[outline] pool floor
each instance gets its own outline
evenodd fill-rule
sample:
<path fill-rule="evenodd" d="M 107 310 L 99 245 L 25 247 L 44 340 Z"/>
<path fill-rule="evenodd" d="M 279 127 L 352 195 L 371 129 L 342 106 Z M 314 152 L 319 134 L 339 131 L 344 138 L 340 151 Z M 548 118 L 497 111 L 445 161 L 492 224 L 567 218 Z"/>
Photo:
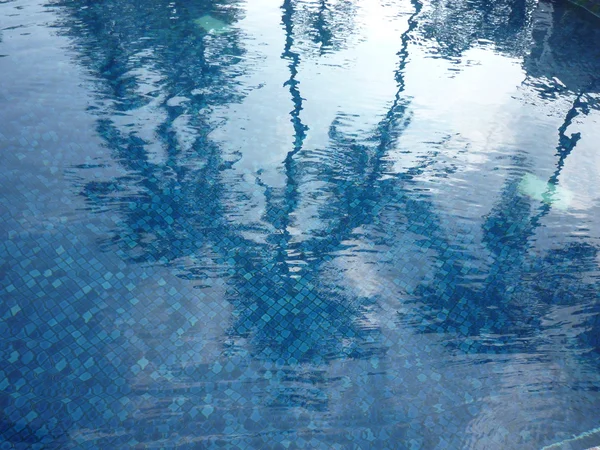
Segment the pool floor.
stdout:
<path fill-rule="evenodd" d="M 0 449 L 590 449 L 600 442 L 600 19 L 568 1 L 493 0 L 283 0 L 174 0 L 0 0 Z"/>

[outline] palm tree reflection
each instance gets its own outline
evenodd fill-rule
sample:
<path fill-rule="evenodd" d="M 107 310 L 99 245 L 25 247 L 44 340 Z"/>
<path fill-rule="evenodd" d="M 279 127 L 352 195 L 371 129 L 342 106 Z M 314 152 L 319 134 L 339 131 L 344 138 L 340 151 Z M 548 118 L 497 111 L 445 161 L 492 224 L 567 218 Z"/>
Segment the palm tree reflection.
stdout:
<path fill-rule="evenodd" d="M 129 16 L 126 5 L 114 11 L 107 3 L 89 5 L 85 8 L 66 2 L 62 4 L 69 12 L 61 26 L 72 30 L 83 62 L 100 82 L 97 87 L 99 99 L 108 106 L 99 111 L 98 130 L 126 174 L 109 180 L 87 182 L 81 190 L 92 210 L 98 212 L 116 212 L 121 219 L 106 247 L 118 246 L 124 257 L 139 263 L 156 263 L 174 266 L 182 277 L 203 280 L 209 286 L 211 277 L 227 278 L 229 301 L 234 305 L 237 317 L 230 331 L 231 336 L 249 338 L 253 354 L 273 361 L 322 363 L 338 357 L 361 358 L 377 352 L 378 346 L 362 347 L 377 330 L 360 326 L 361 307 L 343 296 L 334 286 L 327 286 L 319 281 L 319 268 L 338 249 L 347 233 L 370 216 L 369 210 L 359 211 L 353 200 L 365 195 L 377 178 L 381 159 L 391 142 L 399 134 L 392 129 L 402 121 L 405 105 L 399 97 L 372 139 L 380 142 L 371 160 L 369 177 L 361 183 L 362 169 L 352 176 L 357 185 L 337 188 L 340 195 L 339 221 L 334 217 L 333 240 L 312 239 L 302 245 L 292 244 L 289 229 L 298 200 L 299 173 L 297 161 L 308 130 L 301 120 L 302 102 L 297 78 L 300 55 L 294 47 L 294 21 L 296 10 L 293 2 L 287 0 L 282 8 L 286 39 L 282 58 L 288 62 L 290 76 L 287 83 L 292 101 L 290 116 L 294 131 L 293 145 L 283 163 L 287 183 L 281 191 L 263 184 L 267 204 L 265 219 L 276 231 L 267 237 L 266 244 L 258 244 L 243 237 L 243 226 L 233 225 L 226 217 L 232 205 L 224 200 L 223 194 L 236 188 L 223 183 L 236 155 L 226 155 L 208 136 L 211 129 L 210 108 L 240 100 L 234 76 L 247 69 L 240 63 L 243 52 L 234 32 L 229 36 L 207 36 L 194 25 L 193 18 L 206 12 L 199 6 L 195 11 L 180 7 L 170 16 L 155 11 L 168 11 L 172 4 L 160 3 L 131 8 L 136 20 Z M 157 113 L 149 119 L 154 128 L 154 136 L 141 136 L 142 131 L 149 128 L 136 125 L 135 116 L 146 107 Z M 186 116 L 185 128 L 192 133 L 186 147 L 177 121 Z M 208 9 L 223 10 L 234 15 L 226 20 L 230 23 L 235 20 L 235 9 L 214 2 Z M 208 57 L 211 43 L 218 45 L 222 58 L 218 62 Z M 322 24 L 317 27 L 323 49 L 331 38 Z M 135 26 L 141 15 L 154 26 L 140 27 Z M 80 32 L 81 23 L 106 24 Z M 158 21 L 178 21 L 176 27 Z M 143 71 L 134 67 L 138 62 L 143 62 Z M 345 212 L 347 202 L 354 211 Z M 408 57 L 404 47 L 401 58 Z M 337 142 L 333 126 L 332 140 Z"/>
<path fill-rule="evenodd" d="M 126 174 L 105 181 L 85 183 L 81 192 L 94 212 L 116 212 L 121 221 L 105 245 L 115 246 L 132 262 L 170 265 L 184 278 L 201 281 L 200 287 L 208 287 L 216 279 L 225 280 L 234 318 L 227 331 L 228 351 L 245 344 L 252 357 L 285 366 L 290 377 L 299 376 L 303 364 L 318 368 L 336 359 L 362 359 L 386 353 L 379 328 L 364 319 L 371 298 L 351 295 L 327 276 L 331 261 L 361 237 L 359 229 L 367 227 L 378 232 L 387 248 L 392 250 L 401 233 L 414 233 L 416 239 L 396 253 L 413 251 L 435 255 L 436 263 L 423 259 L 433 274 L 427 282 L 417 278 L 409 293 L 417 301 L 411 313 L 397 320 L 414 330 L 446 334 L 449 345 L 467 352 L 495 352 L 503 343 L 502 352 L 521 350 L 527 336 L 535 332 L 536 309 L 558 302 L 577 301 L 598 291 L 596 282 L 581 283 L 561 300 L 553 293 L 572 285 L 562 271 L 567 267 L 590 267 L 599 250 L 585 242 L 549 251 L 541 257 L 531 252 L 531 242 L 552 206 L 545 204 L 532 216 L 530 201 L 516 194 L 520 173 L 511 177 L 482 225 L 484 250 L 468 248 L 456 240 L 429 193 L 418 190 L 418 177 L 431 171 L 438 154 L 433 151 L 408 171 L 394 172 L 387 158 L 410 124 L 410 104 L 404 93 L 409 44 L 418 32 L 438 42 L 443 57 L 457 57 L 479 39 L 492 39 L 502 51 L 521 52 L 529 30 L 532 4 L 525 1 L 473 2 L 434 3 L 426 8 L 416 0 L 402 40 L 396 77 L 397 91 L 388 111 L 375 128 L 361 135 L 344 132 L 345 115 L 341 112 L 329 127 L 329 148 L 317 158 L 306 157 L 305 141 L 310 131 L 303 120 L 299 73 L 305 36 L 311 36 L 321 55 L 343 47 L 349 29 L 335 25 L 348 23 L 356 7 L 349 3 L 320 1 L 313 10 L 300 10 L 296 1 L 285 0 L 281 8 L 285 40 L 281 57 L 287 64 L 293 140 L 281 167 L 286 180 L 282 189 L 267 185 L 259 173 L 255 175 L 266 204 L 262 221 L 268 225 L 262 244 L 244 237 L 245 225 L 234 224 L 227 215 L 240 207 L 227 199 L 246 193 L 230 173 L 238 155 L 229 153 L 208 137 L 216 125 L 213 110 L 240 101 L 244 94 L 238 76 L 252 69 L 242 61 L 245 51 L 235 30 L 229 34 L 209 35 L 194 25 L 193 19 L 212 12 L 231 25 L 240 17 L 235 3 L 218 2 L 174 8 L 171 3 L 157 1 L 135 6 L 135 20 L 127 15 L 129 4 L 113 10 L 114 3 L 86 2 L 87 10 L 67 0 L 64 28 L 72 30 L 82 63 L 98 80 L 98 131 Z M 294 239 L 292 232 L 302 199 L 301 187 L 309 179 L 320 179 L 322 199 L 318 215 L 321 228 L 310 232 L 306 239 Z M 574 151 L 579 136 L 566 134 L 576 114 L 585 114 L 592 106 L 581 89 L 559 130 L 558 161 L 549 185 L 556 185 L 567 156 Z M 147 116 L 154 135 L 141 136 L 142 127 L 133 118 L 147 107 L 152 111 Z M 293 392 L 278 400 L 294 405 L 304 402 Z M 317 392 L 312 407 L 323 410 L 328 399 Z M 531 164 L 526 153 L 514 155 L 514 163 L 524 166 Z M 405 295 L 409 289 L 400 281 L 394 294 Z M 402 270 L 394 262 L 388 268 L 402 278 Z M 477 13 L 473 17 L 462 14 L 467 7 Z M 142 61 L 142 72 L 133 70 Z"/>
<path fill-rule="evenodd" d="M 421 27 L 424 37 L 437 43 L 441 58 L 454 58 L 461 57 L 464 52 L 480 41 L 490 41 L 497 45 L 499 50 L 519 57 L 528 51 L 528 36 L 531 24 L 531 13 L 535 6 L 536 2 L 532 0 L 498 0 L 492 1 L 478 0 L 474 2 L 466 1 L 459 1 L 433 0 L 424 12 L 424 16 Z"/>
<path fill-rule="evenodd" d="M 439 276 L 426 295 L 434 305 L 438 299 L 452 297 L 451 309 L 441 305 L 432 312 L 431 317 L 445 317 L 443 324 L 434 319 L 426 328 L 439 331 L 450 329 L 461 330 L 461 335 L 475 337 L 485 334 L 503 335 L 509 338 L 501 352 L 511 348 L 522 350 L 521 345 L 523 338 L 538 329 L 540 314 L 534 312 L 538 301 L 548 307 L 558 302 L 565 304 L 575 304 L 586 298 L 581 292 L 594 292 L 598 287 L 596 283 L 582 282 L 580 289 L 570 292 L 561 299 L 554 295 L 549 296 L 549 291 L 544 287 L 547 283 L 554 286 L 562 279 L 566 284 L 570 276 L 561 271 L 566 255 L 571 254 L 574 261 L 586 254 L 585 261 L 593 261 L 599 249 L 586 243 L 572 244 L 568 247 L 549 251 L 542 257 L 532 251 L 532 241 L 552 207 L 551 200 L 567 157 L 572 153 L 581 137 L 580 133 L 566 134 L 577 115 L 587 115 L 593 105 L 584 99 L 595 89 L 595 80 L 590 81 L 587 61 L 598 61 L 589 52 L 597 52 L 592 46 L 579 48 L 579 54 L 555 52 L 551 64 L 544 65 L 544 59 L 548 61 L 547 55 L 540 59 L 527 59 L 527 67 L 532 69 L 534 75 L 550 78 L 558 75 L 555 68 L 570 65 L 563 60 L 582 62 L 581 67 L 571 64 L 571 79 L 585 80 L 583 84 L 572 83 L 569 88 L 575 90 L 574 101 L 558 131 L 557 160 L 555 171 L 548 180 L 548 189 L 544 195 L 546 201 L 537 207 L 538 214 L 532 215 L 532 203 L 518 194 L 518 186 L 523 172 L 516 172 L 508 179 L 497 203 L 487 216 L 482 228 L 485 243 L 488 250 L 493 256 L 493 264 L 477 274 L 484 277 L 480 283 L 475 283 L 463 277 L 470 259 L 477 260 L 476 255 L 456 256 L 455 260 L 458 265 L 453 274 L 454 280 L 448 285 L 446 272 Z M 522 152 L 513 157 L 515 166 L 525 168 L 531 166 L 528 155 Z M 570 29 L 586 30 L 593 34 L 584 21 L 580 26 L 572 23 Z M 477 343 L 473 343 L 469 351 L 491 351 Z M 558 9 L 555 20 L 561 21 L 565 11 Z M 552 40 L 561 41 L 560 36 L 553 36 Z M 439 286 L 448 286 L 440 293 Z"/>
<path fill-rule="evenodd" d="M 362 347 L 377 330 L 360 328 L 361 300 L 346 299 L 339 288 L 323 283 L 322 267 L 337 254 L 358 227 L 374 222 L 386 204 L 406 209 L 405 219 L 415 232 L 430 242 L 429 250 L 446 255 L 446 263 L 430 283 L 417 286 L 415 294 L 428 309 L 414 314 L 433 318 L 422 330 L 462 330 L 461 335 L 478 336 L 482 331 L 506 330 L 507 324 L 516 324 L 515 335 L 529 329 L 530 313 L 509 308 L 488 309 L 486 305 L 510 302 L 506 294 L 526 264 L 533 264 L 527 254 L 529 241 L 550 207 L 546 204 L 538 215 L 528 220 L 530 205 L 523 198 L 515 203 L 517 179 L 510 180 L 484 226 L 484 241 L 495 258 L 491 267 L 471 268 L 479 258 L 454 245 L 428 195 L 405 189 L 414 177 L 425 172 L 436 154 L 409 171 L 387 179 L 385 157 L 409 123 L 408 104 L 402 95 L 410 34 L 419 27 L 415 18 L 421 11 L 421 3 L 414 3 L 415 11 L 404 34 L 397 75 L 398 91 L 390 109 L 371 136 L 346 136 L 340 126 L 344 119 L 342 115 L 330 126 L 330 139 L 335 151 L 316 163 L 300 158 L 308 130 L 301 117 L 303 102 L 297 75 L 301 57 L 295 46 L 296 5 L 286 0 L 282 7 L 285 42 L 282 58 L 287 61 L 290 76 L 286 83 L 293 103 L 290 118 L 294 130 L 293 145 L 283 163 L 287 184 L 280 190 L 264 185 L 259 175 L 256 182 L 263 186 L 266 200 L 265 221 L 275 229 L 263 245 L 243 239 L 239 229 L 226 219 L 226 206 L 220 199 L 225 189 L 222 173 L 232 163 L 208 137 L 207 106 L 237 101 L 234 83 L 218 84 L 232 62 L 209 64 L 198 29 L 192 31 L 189 18 L 183 21 L 185 34 L 197 36 L 188 46 L 155 46 L 153 62 L 166 81 L 161 87 L 167 98 L 185 97 L 188 103 L 169 106 L 165 101 L 166 118 L 157 128 L 157 135 L 168 149 L 165 164 L 155 164 L 147 154 L 148 143 L 131 132 L 128 136 L 116 129 L 113 119 L 100 119 L 98 128 L 129 175 L 103 183 L 87 183 L 83 192 L 98 210 L 118 210 L 124 221 L 112 239 L 133 261 L 162 263 L 176 266 L 183 277 L 194 279 L 210 277 L 206 264 L 198 265 L 199 248 L 211 255 L 220 277 L 229 272 L 230 298 L 238 317 L 230 330 L 233 336 L 250 338 L 255 354 L 273 360 L 320 363 L 339 357 L 361 357 L 374 351 L 374 346 Z M 289 230 L 299 201 L 299 186 L 306 173 L 328 181 L 327 205 L 322 208 L 320 218 L 325 227 L 304 241 L 293 240 Z M 116 112 L 126 112 L 148 100 L 135 94 L 126 61 L 134 54 L 120 41 L 115 43 L 97 71 L 108 81 Z M 498 26 L 489 29 L 485 18 L 503 8 L 500 4 L 481 6 L 482 22 L 474 28 L 507 48 L 514 47 L 514 39 L 527 31 L 531 5 L 514 1 Z M 567 137 L 565 132 L 575 114 L 586 111 L 580 94 L 560 131 L 559 162 L 550 184 L 556 184 L 564 160 L 577 143 L 577 136 Z M 174 120 L 183 112 L 193 117 L 195 129 L 206 130 L 194 135 L 191 151 L 183 152 L 173 129 Z M 317 10 L 315 33 L 322 47 L 327 47 L 333 36 L 322 20 L 329 8 L 322 2 Z M 236 42 L 229 40 L 233 64 L 243 51 Z M 109 41 L 122 31 L 100 31 L 102 38 Z M 427 18 L 432 12 L 426 9 L 422 28 L 428 37 Z M 202 95 L 194 94 L 200 82 L 204 86 Z M 175 52 L 181 64 L 169 64 Z M 102 45 L 93 51 L 102 54 Z M 216 262 L 226 259 L 229 266 Z M 451 11 L 447 23 L 453 23 Z M 456 51 L 463 51 L 467 42 Z M 452 56 L 452 49 L 443 52 Z"/>
<path fill-rule="evenodd" d="M 323 283 L 320 276 L 323 264 L 330 259 L 356 226 L 368 219 L 371 214 L 367 209 L 356 215 L 342 205 L 353 202 L 349 197 L 364 197 L 378 175 L 378 168 L 393 135 L 392 128 L 397 125 L 397 117 L 403 115 L 405 106 L 400 99 L 401 86 L 395 103 L 373 139 L 380 141 L 379 147 L 371 162 L 372 168 L 369 179 L 364 181 L 365 170 L 359 165 L 342 165 L 347 171 L 345 184 L 337 186 L 342 180 L 334 174 L 323 172 L 319 175 L 335 180 L 334 189 L 338 189 L 340 206 L 327 211 L 323 220 L 330 222 L 329 235 L 332 239 L 323 239 L 317 236 L 305 241 L 293 242 L 289 229 L 292 214 L 298 206 L 300 177 L 312 169 L 298 160 L 308 131 L 301 118 L 303 100 L 299 90 L 298 71 L 300 56 L 294 49 L 294 3 L 286 0 L 283 5 L 282 21 L 286 32 L 286 41 L 282 57 L 289 62 L 290 77 L 287 82 L 293 106 L 290 116 L 294 131 L 293 146 L 283 162 L 287 182 L 281 193 L 265 185 L 267 204 L 265 219 L 278 231 L 267 239 L 275 246 L 273 259 L 261 261 L 258 268 L 249 264 L 236 270 L 241 276 L 236 279 L 235 296 L 231 300 L 241 315 L 233 327 L 234 336 L 251 337 L 256 353 L 266 358 L 287 363 L 307 362 L 319 364 L 341 357 L 359 358 L 368 357 L 382 348 L 366 344 L 373 341 L 376 329 L 360 326 L 361 305 L 344 296 L 340 289 Z M 354 159 L 355 146 L 343 146 L 335 134 L 333 124 L 331 136 L 337 157 L 342 154 Z M 404 47 L 399 73 L 403 70 L 407 53 Z M 404 37 L 405 45 L 410 28 Z"/>

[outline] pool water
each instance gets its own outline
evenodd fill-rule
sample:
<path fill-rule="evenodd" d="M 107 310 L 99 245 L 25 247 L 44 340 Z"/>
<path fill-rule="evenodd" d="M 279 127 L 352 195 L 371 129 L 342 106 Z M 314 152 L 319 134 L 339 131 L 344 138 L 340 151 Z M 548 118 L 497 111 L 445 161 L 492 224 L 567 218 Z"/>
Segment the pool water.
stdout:
<path fill-rule="evenodd" d="M 521 0 L 246 0 L 0 0 L 0 282 L 0 449 L 588 449 L 600 443 L 600 19 L 569 2 Z"/>

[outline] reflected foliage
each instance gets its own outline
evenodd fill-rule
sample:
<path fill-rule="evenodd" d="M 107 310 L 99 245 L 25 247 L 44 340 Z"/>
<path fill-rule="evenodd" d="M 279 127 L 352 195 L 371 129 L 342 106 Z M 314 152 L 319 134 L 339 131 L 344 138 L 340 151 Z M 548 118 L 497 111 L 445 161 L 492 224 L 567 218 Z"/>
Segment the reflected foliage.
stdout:
<path fill-rule="evenodd" d="M 281 57 L 288 72 L 283 83 L 289 95 L 289 120 L 293 129 L 292 143 L 279 167 L 286 180 L 282 188 L 265 183 L 260 170 L 250 175 L 255 181 L 251 191 L 235 169 L 240 156 L 211 139 L 210 134 L 225 120 L 228 108 L 244 100 L 250 90 L 239 80 L 254 70 L 236 22 L 242 17 L 241 5 L 230 2 L 187 3 L 147 2 L 59 2 L 62 20 L 58 29 L 71 37 L 78 60 L 89 72 L 99 102 L 90 109 L 98 116 L 98 131 L 124 174 L 104 181 L 86 181 L 80 190 L 92 212 L 116 214 L 119 224 L 103 244 L 107 250 L 117 248 L 129 262 L 169 265 L 181 277 L 194 281 L 201 290 L 225 284 L 225 297 L 235 312 L 227 328 L 228 350 L 235 353 L 245 346 L 253 357 L 287 366 L 291 380 L 298 375 L 296 364 L 320 366 L 342 359 L 366 360 L 386 355 L 381 326 L 366 320 L 383 295 L 410 304 L 410 311 L 396 314 L 395 323 L 419 333 L 444 335 L 446 349 L 467 354 L 532 352 L 539 341 L 533 339 L 542 327 L 541 318 L 555 306 L 577 304 L 597 310 L 600 288 L 597 280 L 585 274 L 597 270 L 598 248 L 582 240 L 557 249 L 547 245 L 543 254 L 531 250 L 550 208 L 518 196 L 517 183 L 531 162 L 525 152 L 513 157 L 525 170 L 510 174 L 492 210 L 483 218 L 481 246 L 471 245 L 448 225 L 457 218 L 437 208 L 434 196 L 419 183 L 423 177 L 447 177 L 450 172 L 435 165 L 445 142 L 432 143 L 432 150 L 409 170 L 397 172 L 388 158 L 411 123 L 411 100 L 405 94 L 405 73 L 411 44 L 427 41 L 442 58 L 456 59 L 483 40 L 492 41 L 498 50 L 513 56 L 526 55 L 533 35 L 533 50 L 523 63 L 530 81 L 557 76 L 568 67 L 572 73 L 565 90 L 578 95 L 558 132 L 557 165 L 549 184 L 556 185 L 566 158 L 576 147 L 578 136 L 567 132 L 575 117 L 591 108 L 585 96 L 597 88 L 588 65 L 573 66 L 573 61 L 598 61 L 597 55 L 567 52 L 558 31 L 569 12 L 559 5 L 551 15 L 536 15 L 535 2 L 522 0 L 413 2 L 394 75 L 397 91 L 376 127 L 359 134 L 345 129 L 352 112 L 341 111 L 329 126 L 329 145 L 320 149 L 305 149 L 310 130 L 304 121 L 300 71 L 303 59 L 344 49 L 355 29 L 353 19 L 361 6 L 348 1 L 303 3 L 285 0 L 281 7 Z M 374 263 L 392 288 L 374 296 L 354 293 L 332 274 L 348 254 L 357 261 L 357 243 L 374 246 Z M 300 238 L 292 232 L 302 206 L 310 201 L 317 205 L 316 226 Z M 595 329 L 577 336 L 585 347 L 598 348 L 596 310 L 577 326 Z M 265 204 L 259 225 L 237 221 L 255 195 Z M 207 33 L 193 21 L 209 14 L 232 27 L 226 34 Z M 292 390 L 281 404 L 299 406 L 306 400 Z M 316 395 L 312 408 L 326 411 L 327 397 Z M 260 241 L 246 237 L 250 230 L 264 238 Z M 321 183 L 311 192 L 311 179 Z"/>
<path fill-rule="evenodd" d="M 491 1 L 445 0 L 434 0 L 425 9 L 420 28 L 424 38 L 428 40 L 432 40 L 437 44 L 434 48 L 441 58 L 457 58 L 462 56 L 465 51 L 476 45 L 481 41 L 492 41 L 500 51 L 516 56 L 521 56 L 527 52 L 529 45 L 529 37 L 532 13 L 536 6 L 537 2 L 530 0 L 495 0 Z"/>
<path fill-rule="evenodd" d="M 232 25 L 240 14 L 234 3 L 187 3 L 177 7 L 169 2 L 126 3 L 91 2 L 86 7 L 69 3 L 59 4 L 65 13 L 60 28 L 70 32 L 78 47 L 78 56 L 94 78 L 99 105 L 90 107 L 98 117 L 98 131 L 107 143 L 115 159 L 126 171 L 125 176 L 86 184 L 82 193 L 89 199 L 91 208 L 98 211 L 119 211 L 122 222 L 112 241 L 118 244 L 128 257 L 137 262 L 171 262 L 192 254 L 205 240 L 207 233 L 220 227 L 220 172 L 230 164 L 207 136 L 216 124 L 210 123 L 209 110 L 221 105 L 238 102 L 244 97 L 234 79 L 248 68 L 238 65 L 244 53 L 235 30 L 226 36 L 211 36 L 195 24 L 196 17 L 211 13 Z M 228 85 L 221 82 L 224 77 L 233 80 Z"/>
<path fill-rule="evenodd" d="M 317 0 L 306 2 L 297 2 L 294 20 L 295 36 L 298 48 L 302 51 L 303 55 L 310 56 L 314 54 L 321 55 L 338 51 L 346 47 L 347 43 L 356 32 L 355 16 L 359 9 L 358 5 L 350 1 L 344 0 Z"/>
<path fill-rule="evenodd" d="M 466 448 L 469 438 L 486 448 L 536 447 L 594 421 L 598 397 L 579 404 L 580 395 L 598 391 L 600 316 L 599 247 L 585 227 L 593 220 L 577 211 L 557 211 L 551 200 L 564 183 L 567 165 L 584 145 L 589 121 L 598 110 L 598 47 L 587 44 L 598 39 L 598 28 L 584 12 L 561 2 L 435 0 L 380 4 L 341 0 L 284 0 L 274 7 L 238 1 L 53 0 L 50 5 L 58 18 L 53 30 L 67 38 L 69 54 L 84 71 L 84 98 L 95 121 L 91 131 L 99 157 L 66 169 L 83 209 L 48 225 L 41 237 L 25 232 L 5 245 L 15 254 L 21 284 L 4 290 L 19 301 L 5 307 L 0 324 L 10 337 L 2 374 L 0 426 L 14 443 L 112 447 L 261 448 L 275 442 L 314 448 L 367 448 L 407 442 L 414 448 Z M 421 67 L 415 55 L 458 71 L 472 63 L 461 60 L 476 47 L 523 69 L 520 89 L 551 109 L 523 109 L 542 114 L 558 110 L 554 135 L 534 149 L 520 147 L 531 138 L 523 125 L 515 131 L 513 147 L 469 153 L 468 137 L 455 132 L 451 108 L 437 117 L 411 90 Z M 353 48 L 371 49 L 398 28 L 398 48 L 383 48 L 376 58 L 397 58 L 388 70 L 389 86 L 332 105 L 322 86 L 363 80 L 353 72 Z M 518 189 L 524 176 L 542 172 L 543 199 L 528 198 Z M 489 181 L 490 202 L 453 189 L 477 190 Z M 523 427 L 509 413 L 513 407 L 533 418 Z M 106 254 L 99 257 L 94 246 L 72 249 L 97 237 Z M 395 20 L 379 33 L 370 19 Z M 17 238 L 38 249 L 20 253 Z M 485 204 L 471 210 L 463 204 L 474 198 Z M 22 302 L 20 288 L 40 300 Z M 54 152 L 50 138 L 33 136 Z M 504 112 L 524 105 L 514 98 Z M 40 260 L 50 268 L 32 267 Z"/>
<path fill-rule="evenodd" d="M 598 20 L 587 12 L 565 2 L 540 2 L 533 15 L 534 22 L 532 28 L 533 45 L 529 54 L 525 57 L 524 65 L 530 77 L 535 78 L 560 80 L 561 86 L 554 86 L 554 90 L 560 91 L 565 89 L 578 94 L 583 94 L 600 91 L 599 79 L 600 69 L 600 50 L 597 45 L 589 45 L 590 42 L 598 42 L 600 38 L 600 29 L 597 24 Z"/>
<path fill-rule="evenodd" d="M 238 156 L 225 154 L 208 136 L 215 125 L 210 116 L 214 108 L 241 101 L 244 94 L 235 79 L 251 68 L 243 62 L 244 50 L 237 31 L 221 36 L 209 35 L 193 23 L 196 17 L 210 14 L 233 26 L 242 13 L 234 3 L 185 4 L 176 8 L 170 3 L 135 5 L 92 2 L 84 8 L 68 3 L 59 4 L 66 12 L 60 29 L 71 30 L 81 60 L 97 81 L 99 101 L 111 105 L 98 111 L 98 130 L 127 174 L 107 181 L 86 183 L 82 191 L 94 211 L 117 212 L 122 221 L 106 248 L 117 245 L 131 261 L 172 265 L 181 276 L 210 285 L 213 278 L 227 277 L 229 298 L 239 315 L 231 329 L 232 337 L 249 339 L 258 355 L 275 360 L 323 362 L 334 358 L 372 354 L 360 346 L 375 339 L 372 328 L 364 329 L 357 325 L 370 300 L 345 297 L 340 286 L 330 285 L 325 277 L 328 265 L 365 227 L 380 228 L 394 208 L 394 221 L 419 237 L 418 243 L 429 242 L 426 252 L 444 256 L 444 264 L 433 272 L 431 279 L 410 289 L 411 295 L 427 308 L 401 319 L 424 331 L 443 332 L 471 338 L 487 333 L 521 338 L 536 327 L 531 309 L 510 307 L 523 299 L 539 298 L 532 276 L 542 268 L 549 281 L 560 275 L 558 260 L 570 252 L 562 248 L 541 258 L 530 255 L 530 243 L 549 207 L 532 216 L 530 202 L 516 195 L 517 178 L 511 178 L 483 225 L 484 243 L 493 262 L 489 265 L 454 240 L 428 194 L 416 191 L 414 179 L 433 170 L 436 153 L 409 171 L 386 177 L 392 170 L 385 158 L 410 123 L 410 104 L 403 94 L 408 47 L 415 33 L 435 42 L 442 57 L 455 58 L 482 39 L 493 41 L 500 50 L 515 54 L 524 53 L 533 28 L 534 50 L 525 62 L 532 78 L 548 76 L 553 67 L 567 67 L 574 56 L 562 52 L 555 24 L 562 21 L 567 10 L 556 7 L 550 29 L 542 39 L 552 56 L 539 51 L 540 17 L 532 3 L 523 1 L 498 1 L 475 5 L 464 2 L 414 3 L 414 13 L 405 32 L 396 76 L 398 91 L 390 109 L 376 129 L 362 136 L 344 133 L 345 114 L 341 113 L 329 128 L 330 148 L 306 153 L 302 147 L 309 130 L 302 120 L 303 101 L 298 73 L 308 37 L 318 44 L 322 54 L 340 48 L 347 38 L 357 6 L 349 2 L 302 4 L 287 0 L 281 5 L 284 38 L 282 57 L 288 64 L 293 145 L 282 165 L 287 177 L 284 189 L 266 186 L 257 173 L 256 183 L 264 192 L 266 208 L 263 219 L 275 232 L 265 236 L 264 245 L 243 238 L 246 227 L 233 224 L 228 218 L 236 208 L 228 199 L 244 197 L 229 173 Z M 303 179 L 327 180 L 317 193 L 325 202 L 319 209 L 320 228 L 305 240 L 293 240 L 289 228 L 302 200 Z M 158 163 L 149 156 L 154 141 L 140 137 L 134 125 L 118 126 L 118 116 L 136 113 L 147 106 L 163 111 L 154 125 L 154 135 L 167 156 Z M 566 131 L 573 118 L 568 115 L 559 138 L 557 171 L 549 182 L 556 184 L 565 158 L 576 144 L 577 136 L 567 137 Z M 189 142 L 184 146 L 176 122 L 185 116 Z M 573 249 L 572 254 L 595 252 L 588 244 Z M 399 230 L 383 231 L 386 242 L 393 242 Z M 580 95 L 571 114 L 585 113 Z M 484 343 L 473 344 L 469 351 L 491 351 Z M 544 296 L 539 302 L 548 306 L 554 301 Z M 581 287 L 593 293 L 594 284 Z M 147 26 L 136 26 L 141 16 Z"/>
<path fill-rule="evenodd" d="M 302 99 L 296 78 L 300 61 L 295 35 L 308 32 L 299 24 L 306 13 L 291 1 L 282 5 L 282 21 L 286 37 L 282 58 L 289 62 L 290 79 L 286 82 L 291 98 L 290 118 L 295 133 L 294 144 L 284 162 L 289 184 L 281 191 L 264 185 L 257 176 L 257 181 L 265 191 L 268 207 L 264 220 L 278 231 L 266 238 L 266 244 L 258 244 L 243 237 L 248 227 L 231 223 L 229 217 L 239 214 L 233 198 L 244 203 L 249 201 L 231 170 L 238 156 L 224 153 L 208 135 L 218 124 L 211 118 L 214 110 L 240 101 L 245 94 L 234 80 L 250 69 L 243 61 L 244 52 L 234 25 L 240 14 L 234 4 L 221 3 L 172 5 L 168 2 L 144 5 L 104 2 L 82 5 L 62 2 L 57 4 L 63 13 L 59 29 L 67 31 L 76 44 L 78 58 L 93 77 L 100 106 L 93 107 L 98 117 L 98 130 L 126 175 L 107 180 L 86 182 L 82 191 L 92 212 L 116 213 L 120 219 L 112 237 L 103 244 L 108 251 L 117 247 L 125 258 L 138 263 L 171 265 L 181 277 L 200 282 L 199 287 L 210 287 L 215 278 L 227 279 L 227 296 L 239 313 L 229 332 L 234 339 L 249 339 L 256 354 L 274 360 L 321 363 L 333 357 L 371 355 L 373 350 L 360 350 L 361 342 L 373 341 L 372 330 L 357 327 L 354 320 L 361 315 L 361 305 L 337 294 L 334 287 L 323 285 L 318 279 L 318 269 L 329 249 L 310 266 L 297 274 L 289 261 L 289 217 L 295 208 L 297 179 L 295 156 L 301 149 L 308 128 L 301 121 Z M 231 33 L 214 36 L 197 27 L 193 19 L 208 13 L 233 26 Z M 322 51 L 339 44 L 322 28 L 320 32 Z M 134 117 L 145 110 L 152 112 L 146 123 L 136 123 Z M 140 17 L 144 18 L 144 27 L 136 27 Z M 318 26 L 327 27 L 323 17 Z M 179 124 L 185 117 L 185 128 Z"/>

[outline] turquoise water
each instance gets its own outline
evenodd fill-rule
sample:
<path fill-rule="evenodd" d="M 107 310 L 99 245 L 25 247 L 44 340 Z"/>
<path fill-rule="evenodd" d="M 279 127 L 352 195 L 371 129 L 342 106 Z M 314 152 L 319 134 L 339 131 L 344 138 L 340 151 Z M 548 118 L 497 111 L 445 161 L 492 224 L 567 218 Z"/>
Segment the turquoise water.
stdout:
<path fill-rule="evenodd" d="M 235 449 L 467 449 L 586 449 L 600 444 L 600 22 L 581 8 L 559 1 L 239 1 L 74 1 L 0 0 L 0 222 L 3 239 L 0 249 L 0 449 L 230 448 Z"/>

